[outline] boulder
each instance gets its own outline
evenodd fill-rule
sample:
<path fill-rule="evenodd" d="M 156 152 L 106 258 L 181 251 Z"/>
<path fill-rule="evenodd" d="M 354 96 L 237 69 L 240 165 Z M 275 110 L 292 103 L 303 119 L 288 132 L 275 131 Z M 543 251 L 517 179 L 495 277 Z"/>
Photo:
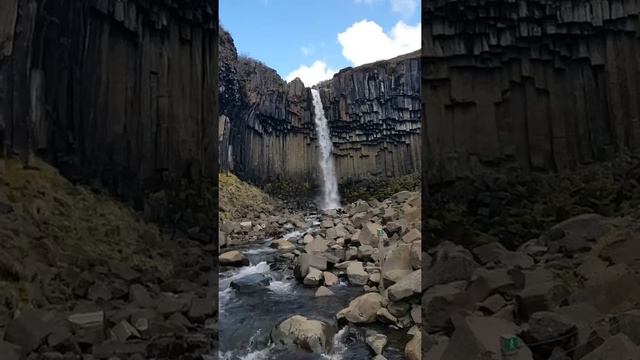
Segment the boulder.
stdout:
<path fill-rule="evenodd" d="M 378 355 L 382 354 L 382 352 L 388 341 L 386 336 L 382 334 L 373 334 L 366 336 L 365 340 L 368 345 L 369 345 L 376 355 Z"/>
<path fill-rule="evenodd" d="M 558 307 L 569 297 L 570 293 L 567 287 L 563 283 L 553 281 L 537 284 L 527 287 L 517 294 L 516 301 L 519 318 L 524 321 L 528 320 L 530 315 L 536 312 L 541 311 L 552 310 Z"/>
<path fill-rule="evenodd" d="M 464 318 L 457 320 L 455 324 L 455 330 L 443 355 L 442 360 L 501 360 L 500 341 L 501 335 L 512 335 L 519 332 L 518 327 L 511 322 L 500 319 L 490 317 L 468 316 Z M 519 339 L 521 346 L 517 360 L 533 360 L 532 352 L 527 348 L 523 341 Z"/>
<path fill-rule="evenodd" d="M 23 349 L 19 346 L 2 340 L 0 340 L 0 354 L 2 354 L 2 360 L 21 360 L 22 358 L 21 354 Z"/>
<path fill-rule="evenodd" d="M 249 266 L 249 260 L 240 251 L 234 250 L 232 251 L 226 252 L 220 255 L 218 259 L 221 266 Z"/>
<path fill-rule="evenodd" d="M 314 239 L 309 243 L 305 245 L 305 251 L 310 254 L 324 253 L 328 250 L 327 241 L 319 237 L 317 237 Z"/>
<path fill-rule="evenodd" d="M 456 246 L 450 243 L 443 243 L 436 250 L 436 254 L 433 265 L 424 272 L 424 276 L 425 282 L 422 284 L 424 288 L 428 288 L 434 285 L 450 283 L 451 282 L 469 279 L 473 273 L 479 266 L 475 261 L 469 251 L 459 246 Z"/>
<path fill-rule="evenodd" d="M 382 275 L 385 280 L 393 283 L 397 282 L 408 274 L 414 271 L 411 260 L 411 252 L 412 244 L 395 244 L 384 250 L 385 254 L 382 270 Z"/>
<path fill-rule="evenodd" d="M 29 310 L 24 312 L 10 322 L 9 323 L 5 331 L 4 340 L 21 347 L 27 352 L 31 352 L 40 346 L 48 335 L 46 323 L 44 319 L 45 314 L 39 311 Z"/>
<path fill-rule="evenodd" d="M 416 270 L 405 276 L 393 285 L 387 289 L 389 300 L 394 301 L 398 301 L 406 298 L 416 294 L 420 294 L 422 289 L 421 284 L 421 279 L 422 273 L 420 270 Z"/>
<path fill-rule="evenodd" d="M 335 333 L 335 328 L 321 321 L 309 319 L 303 316 L 295 315 L 279 323 L 271 332 L 271 339 L 276 345 L 295 346 L 302 349 L 316 353 L 327 353 L 332 343 L 333 336 Z"/>
<path fill-rule="evenodd" d="M 275 240 L 271 243 L 270 247 L 277 249 L 279 251 L 286 252 L 290 252 L 294 250 L 295 249 L 295 245 L 289 241 L 285 239 L 278 239 L 280 240 Z"/>
<path fill-rule="evenodd" d="M 326 258 L 316 255 L 306 253 L 302 253 L 298 258 L 296 265 L 294 269 L 294 275 L 297 279 L 302 280 L 305 278 L 309 271 L 309 267 L 313 267 L 319 270 L 327 270 L 327 262 Z"/>
<path fill-rule="evenodd" d="M 344 319 L 352 323 L 372 323 L 376 321 L 376 315 L 378 311 L 382 306 L 383 300 L 382 296 L 377 293 L 373 292 L 371 293 L 367 293 L 356 298 L 350 302 L 348 307 L 340 311 L 336 316 L 340 320 Z"/>
<path fill-rule="evenodd" d="M 351 284 L 358 285 L 364 285 L 368 282 L 369 275 L 364 269 L 362 263 L 358 261 L 354 261 L 349 264 L 346 270 L 347 276 Z"/>
<path fill-rule="evenodd" d="M 120 342 L 126 342 L 130 338 L 141 338 L 140 334 L 127 320 L 122 320 L 110 330 L 112 338 Z"/>
<path fill-rule="evenodd" d="M 145 287 L 139 284 L 132 284 L 129 289 L 129 301 L 133 304 L 138 306 L 142 308 L 148 307 L 152 307 L 153 303 L 151 297 L 149 293 Z"/>
<path fill-rule="evenodd" d="M 303 281 L 304 285 L 311 286 L 317 286 L 321 284 L 323 279 L 323 273 L 319 270 L 312 267 L 310 267 L 308 273 L 305 277 Z"/>
<path fill-rule="evenodd" d="M 405 346 L 405 355 L 408 360 L 421 360 L 422 358 L 421 353 L 422 355 L 421 342 L 421 333 L 419 330 Z"/>
<path fill-rule="evenodd" d="M 410 253 L 410 263 L 413 270 L 417 270 L 422 268 L 422 248 L 420 240 L 412 243 Z"/>
<path fill-rule="evenodd" d="M 420 230 L 414 228 L 402 236 L 402 241 L 406 243 L 410 244 L 416 241 L 420 241 L 422 236 Z"/>
<path fill-rule="evenodd" d="M 327 271 L 323 272 L 324 284 L 324 285 L 329 287 L 332 286 L 337 285 L 339 282 L 339 280 L 337 276 L 330 272 Z"/>
<path fill-rule="evenodd" d="M 640 359 L 640 347 L 635 344 L 623 333 L 619 333 L 605 341 L 604 343 L 592 352 L 583 357 L 582 360 L 635 360 Z"/>
<path fill-rule="evenodd" d="M 270 285 L 270 279 L 267 275 L 260 273 L 255 274 L 251 274 L 234 280 L 230 282 L 230 287 L 240 292 L 246 293 L 255 291 L 263 289 Z"/>
<path fill-rule="evenodd" d="M 473 308 L 474 303 L 466 292 L 466 281 L 459 281 L 452 283 L 434 286 L 427 290 L 422 297 L 422 303 L 424 314 L 424 318 L 429 320 L 424 323 L 425 329 L 429 332 L 433 332 L 443 330 L 450 328 L 450 319 L 452 314 L 458 312 L 464 312 Z"/>
<path fill-rule="evenodd" d="M 379 240 L 378 235 L 378 230 L 383 230 L 383 239 L 387 238 L 386 234 L 380 224 L 369 222 L 364 223 L 359 235 L 358 240 L 361 245 L 370 245 L 377 248 Z"/>

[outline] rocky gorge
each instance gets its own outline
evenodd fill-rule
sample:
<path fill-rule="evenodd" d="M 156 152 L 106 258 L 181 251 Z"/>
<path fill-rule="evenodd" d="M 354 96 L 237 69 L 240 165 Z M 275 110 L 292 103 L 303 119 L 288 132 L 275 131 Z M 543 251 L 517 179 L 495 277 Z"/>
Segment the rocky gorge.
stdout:
<path fill-rule="evenodd" d="M 283 203 L 269 211 L 261 210 L 222 223 L 220 235 L 225 241 L 219 257 L 220 271 L 220 355 L 222 359 L 256 358 L 403 359 L 420 359 L 421 315 L 420 301 L 422 260 L 420 223 L 421 217 L 421 197 L 419 192 L 404 191 L 382 201 L 358 201 L 338 209 L 319 213 L 312 210 L 291 210 Z"/>
<path fill-rule="evenodd" d="M 232 172 L 244 179 L 263 184 L 285 179 L 291 182 L 314 182 L 319 176 L 317 139 L 314 130 L 312 97 L 309 88 L 298 79 L 286 82 L 272 69 L 256 60 L 238 55 L 231 34 L 221 29 L 219 42 L 220 52 L 220 111 L 218 135 L 220 170 Z M 418 172 L 421 157 L 420 112 L 420 68 L 419 51 L 392 59 L 342 70 L 331 79 L 317 84 L 331 132 L 338 181 L 342 183 L 361 178 L 393 178 Z"/>

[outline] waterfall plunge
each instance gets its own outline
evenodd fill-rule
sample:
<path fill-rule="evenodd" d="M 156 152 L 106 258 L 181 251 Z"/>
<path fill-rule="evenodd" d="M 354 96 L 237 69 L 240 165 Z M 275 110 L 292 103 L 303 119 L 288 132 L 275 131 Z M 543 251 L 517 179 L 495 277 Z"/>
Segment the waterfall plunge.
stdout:
<path fill-rule="evenodd" d="M 340 207 L 340 201 L 334 163 L 332 155 L 332 144 L 327 120 L 325 116 L 319 92 L 317 89 L 311 89 L 315 114 L 314 118 L 316 126 L 316 130 L 320 147 L 320 155 L 319 160 L 322 176 L 322 189 L 323 193 L 321 206 L 322 210 L 333 209 Z"/>

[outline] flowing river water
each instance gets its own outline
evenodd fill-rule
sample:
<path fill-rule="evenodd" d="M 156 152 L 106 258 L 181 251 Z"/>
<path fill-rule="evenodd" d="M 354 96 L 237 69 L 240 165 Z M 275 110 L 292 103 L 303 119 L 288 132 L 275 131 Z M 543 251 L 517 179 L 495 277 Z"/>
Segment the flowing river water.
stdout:
<path fill-rule="evenodd" d="M 408 339 L 405 330 L 395 330 L 380 324 L 362 326 L 348 325 L 341 328 L 334 337 L 332 349 L 326 354 L 314 354 L 300 350 L 274 348 L 270 342 L 270 330 L 281 321 L 293 315 L 302 315 L 312 319 L 321 320 L 331 324 L 336 324 L 335 315 L 353 299 L 364 293 L 362 286 L 350 286 L 342 277 L 339 285 L 331 287 L 334 296 L 315 298 L 316 287 L 305 287 L 293 277 L 293 271 L 277 250 L 270 248 L 271 239 L 265 239 L 262 243 L 233 248 L 244 253 L 250 259 L 250 265 L 238 268 L 221 268 L 219 275 L 219 340 L 220 348 L 219 359 L 224 360 L 299 359 L 310 359 L 355 360 L 372 359 L 374 354 L 365 341 L 365 330 L 370 329 L 386 335 L 389 341 L 382 354 L 389 360 L 405 360 L 403 348 Z M 262 273 L 271 278 L 270 286 L 255 292 L 240 292 L 228 286 L 232 280 L 256 273 Z M 295 231 L 291 227 L 285 237 L 302 249 L 302 239 L 306 233 L 317 233 L 319 223 L 317 215 L 311 215 L 306 218 L 308 224 L 315 224 L 308 229 Z"/>

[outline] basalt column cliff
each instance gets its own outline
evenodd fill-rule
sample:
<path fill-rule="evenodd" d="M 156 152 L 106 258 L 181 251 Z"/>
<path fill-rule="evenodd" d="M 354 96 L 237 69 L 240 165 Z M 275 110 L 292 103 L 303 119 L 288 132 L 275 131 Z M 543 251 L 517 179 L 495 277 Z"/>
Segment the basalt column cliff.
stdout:
<path fill-rule="evenodd" d="M 30 149 L 63 170 L 65 175 L 85 179 L 100 179 L 103 184 L 126 197 L 137 197 L 146 191 L 163 188 L 166 182 L 182 179 L 197 180 L 207 175 L 213 178 L 216 157 L 215 131 L 217 91 L 215 84 L 217 49 L 217 10 L 212 2 L 201 0 L 170 0 L 161 2 L 137 0 L 96 0 L 62 1 L 8 0 L 0 2 L 0 140 L 9 151 L 26 155 Z"/>
<path fill-rule="evenodd" d="M 425 132 L 428 139 L 428 150 L 425 162 L 430 182 L 439 182 L 468 176 L 496 168 L 527 172 L 532 170 L 559 171 L 579 165 L 611 158 L 618 154 L 637 151 L 640 147 L 640 50 L 638 12 L 638 2 L 633 0 L 552 1 L 548 0 L 476 1 L 472 2 L 435 0 L 426 2 L 423 9 L 425 21 L 423 33 L 423 92 L 425 104 Z"/>
<path fill-rule="evenodd" d="M 287 83 L 272 69 L 254 60 L 238 56 L 232 38 L 228 33 L 220 31 L 220 112 L 219 129 L 221 170 L 231 170 L 244 177 L 259 182 L 268 182 L 275 179 L 305 180 L 318 178 L 318 144 L 314 127 L 311 91 L 298 78 Z M 418 172 L 420 162 L 420 67 L 419 54 L 415 52 L 394 59 L 342 70 L 331 79 L 318 85 L 332 137 L 337 172 L 340 182 L 366 177 L 394 177 Z"/>

